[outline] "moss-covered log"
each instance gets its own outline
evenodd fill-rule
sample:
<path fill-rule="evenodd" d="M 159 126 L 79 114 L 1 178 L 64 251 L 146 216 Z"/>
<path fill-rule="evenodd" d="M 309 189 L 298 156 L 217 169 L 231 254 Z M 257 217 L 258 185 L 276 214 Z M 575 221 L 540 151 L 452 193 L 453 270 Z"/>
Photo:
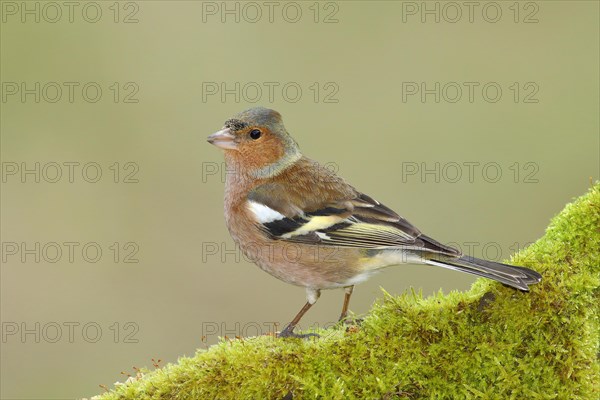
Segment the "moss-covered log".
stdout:
<path fill-rule="evenodd" d="M 424 298 L 411 294 L 398 297 L 385 296 L 356 328 L 339 327 L 320 332 L 322 338 L 307 340 L 274 338 L 267 336 L 237 340 L 224 340 L 206 350 L 200 350 L 193 358 L 182 358 L 175 364 L 141 374 L 98 398 L 103 399 L 285 399 L 317 398 L 334 399 L 358 398 L 369 399 L 443 399 L 466 398 L 489 399 L 600 399 L 599 341 L 600 337 L 600 183 L 588 193 L 567 206 L 551 223 L 544 236 L 535 243 L 512 257 L 511 263 L 532 268 L 543 275 L 543 280 L 528 293 L 522 293 L 489 280 L 479 279 L 468 292 L 456 292 Z"/>

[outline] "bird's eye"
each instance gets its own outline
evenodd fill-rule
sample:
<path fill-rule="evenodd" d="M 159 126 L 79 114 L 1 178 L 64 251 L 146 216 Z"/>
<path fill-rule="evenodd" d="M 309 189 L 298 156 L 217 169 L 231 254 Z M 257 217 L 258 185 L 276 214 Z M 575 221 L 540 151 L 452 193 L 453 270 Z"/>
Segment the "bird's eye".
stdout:
<path fill-rule="evenodd" d="M 250 131 L 250 137 L 254 140 L 256 140 L 260 138 L 262 133 L 261 132 L 261 131 L 257 129 L 252 129 L 254 130 Z"/>

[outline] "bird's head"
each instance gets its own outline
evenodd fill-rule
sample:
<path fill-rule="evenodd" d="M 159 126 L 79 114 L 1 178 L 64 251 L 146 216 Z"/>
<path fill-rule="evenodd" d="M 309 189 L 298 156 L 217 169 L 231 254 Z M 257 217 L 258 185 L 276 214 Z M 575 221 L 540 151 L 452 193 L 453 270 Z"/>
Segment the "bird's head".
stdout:
<path fill-rule="evenodd" d="M 277 111 L 261 107 L 256 107 L 241 112 L 226 121 L 222 129 L 207 138 L 208 142 L 224 150 L 227 162 L 232 161 L 238 166 L 246 170 L 257 177 L 272 176 L 288 165 L 298 160 L 301 156 L 298 146 L 285 128 L 281 116 Z"/>

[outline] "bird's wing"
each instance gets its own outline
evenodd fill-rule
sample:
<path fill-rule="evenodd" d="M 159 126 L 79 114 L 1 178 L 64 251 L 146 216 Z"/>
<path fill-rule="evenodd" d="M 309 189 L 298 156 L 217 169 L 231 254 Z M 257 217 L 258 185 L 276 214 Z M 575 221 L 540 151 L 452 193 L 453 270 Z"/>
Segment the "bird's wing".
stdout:
<path fill-rule="evenodd" d="M 300 205 L 290 204 L 290 198 L 278 197 L 272 193 L 282 193 L 278 190 L 256 190 L 249 196 L 248 207 L 261 228 L 274 240 L 328 246 L 363 248 L 405 248 L 417 250 L 425 250 L 447 254 L 458 254 L 457 250 L 443 245 L 421 234 L 416 227 L 389 208 L 368 196 L 355 191 L 351 199 L 325 202 L 319 206 L 305 209 Z"/>

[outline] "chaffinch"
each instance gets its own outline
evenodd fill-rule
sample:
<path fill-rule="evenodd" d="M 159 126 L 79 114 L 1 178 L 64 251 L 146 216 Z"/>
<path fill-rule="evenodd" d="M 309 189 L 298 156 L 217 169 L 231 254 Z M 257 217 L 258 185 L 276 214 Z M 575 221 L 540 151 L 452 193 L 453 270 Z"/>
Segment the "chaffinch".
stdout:
<path fill-rule="evenodd" d="M 355 286 L 387 266 L 410 263 L 435 265 L 492 279 L 519 290 L 528 291 L 528 286 L 541 281 L 541 275 L 530 269 L 483 260 L 463 255 L 459 250 L 442 244 L 423 234 L 412 224 L 392 210 L 374 199 L 358 191 L 333 172 L 301 154 L 297 144 L 284 127 L 281 116 L 277 111 L 259 107 L 241 112 L 225 122 L 223 129 L 208 137 L 208 142 L 223 149 L 227 168 L 224 204 L 226 225 L 232 237 L 243 253 L 265 271 L 285 282 L 304 287 L 307 294 L 307 303 L 278 336 L 307 337 L 294 333 L 294 329 L 304 314 L 319 298 L 321 289 L 344 288 L 345 294 L 340 320 L 346 318 L 350 297 Z"/>

